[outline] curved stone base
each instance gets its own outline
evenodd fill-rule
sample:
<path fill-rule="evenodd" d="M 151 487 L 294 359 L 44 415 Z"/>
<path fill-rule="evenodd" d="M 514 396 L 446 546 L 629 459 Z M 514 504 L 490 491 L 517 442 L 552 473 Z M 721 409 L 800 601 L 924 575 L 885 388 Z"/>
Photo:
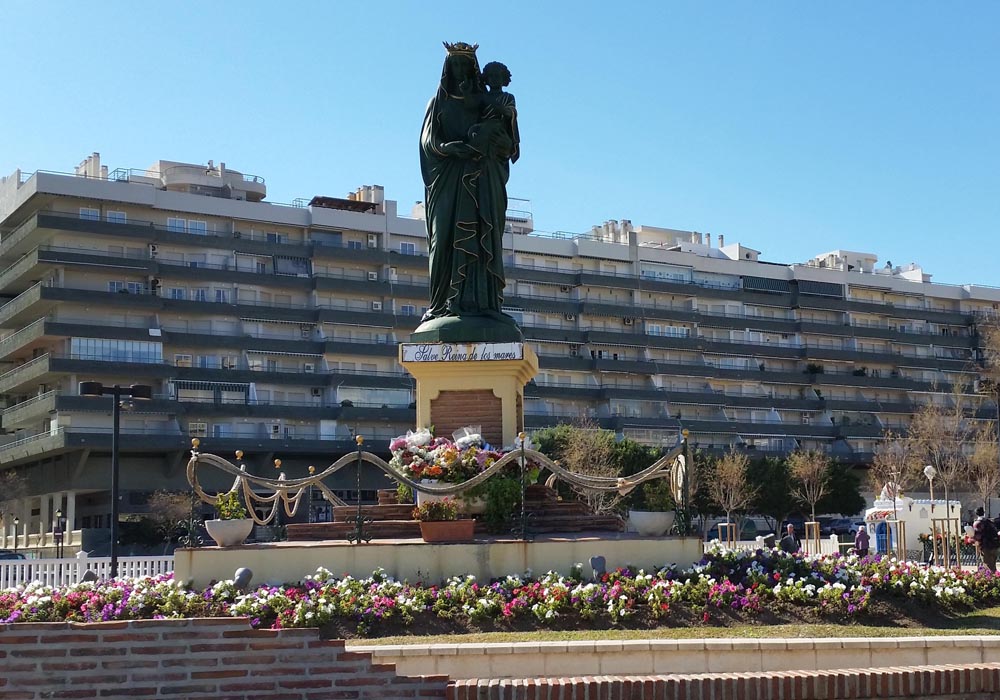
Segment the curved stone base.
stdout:
<path fill-rule="evenodd" d="M 443 317 L 429 320 L 421 323 L 411 336 L 410 342 L 421 343 L 439 343 L 489 342 L 494 343 L 523 342 L 523 336 L 514 319 L 504 315 L 497 316 L 477 316 Z"/>

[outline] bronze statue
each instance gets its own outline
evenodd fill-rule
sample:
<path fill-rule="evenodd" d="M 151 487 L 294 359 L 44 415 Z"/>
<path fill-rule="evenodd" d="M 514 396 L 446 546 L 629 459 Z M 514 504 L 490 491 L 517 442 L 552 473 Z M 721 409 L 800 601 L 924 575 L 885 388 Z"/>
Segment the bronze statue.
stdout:
<path fill-rule="evenodd" d="M 476 55 L 478 45 L 444 43 L 447 51 L 439 87 L 427 106 L 421 137 L 421 168 L 425 186 L 425 209 L 429 243 L 430 305 L 412 339 L 425 342 L 518 342 L 523 339 L 515 321 L 501 311 L 505 281 L 501 241 L 506 223 L 508 168 L 520 155 L 515 99 L 502 89 L 510 83 L 510 73 L 502 63 L 491 63 L 481 72 Z"/>

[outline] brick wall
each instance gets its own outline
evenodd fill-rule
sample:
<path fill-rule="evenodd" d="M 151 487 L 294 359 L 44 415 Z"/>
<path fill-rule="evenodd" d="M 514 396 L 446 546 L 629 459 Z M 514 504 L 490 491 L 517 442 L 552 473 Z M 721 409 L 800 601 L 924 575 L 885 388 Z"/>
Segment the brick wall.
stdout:
<path fill-rule="evenodd" d="M 504 679 L 470 679 L 454 681 L 448 688 L 448 700 L 681 700 L 839 700 L 843 699 L 900 700 L 994 700 L 1000 696 L 1000 663 L 966 665 L 905 667 L 878 669 L 850 669 L 830 671 L 795 671 L 791 672 L 629 676 L 604 676 Z"/>
<path fill-rule="evenodd" d="M 396 699 L 445 698 L 447 676 L 398 676 L 392 664 L 374 664 L 370 654 L 345 651 L 343 640 L 321 640 L 317 630 L 253 630 L 243 618 L 155 620 L 100 623 L 33 623 L 0 625 L 0 700 L 33 700 L 43 698 L 169 698 L 191 700 L 291 700 L 377 698 Z"/>
<path fill-rule="evenodd" d="M 450 438 L 454 431 L 466 426 L 480 425 L 483 439 L 493 445 L 503 445 L 502 401 L 489 390 L 443 390 L 431 403 L 431 418 L 436 435 Z"/>

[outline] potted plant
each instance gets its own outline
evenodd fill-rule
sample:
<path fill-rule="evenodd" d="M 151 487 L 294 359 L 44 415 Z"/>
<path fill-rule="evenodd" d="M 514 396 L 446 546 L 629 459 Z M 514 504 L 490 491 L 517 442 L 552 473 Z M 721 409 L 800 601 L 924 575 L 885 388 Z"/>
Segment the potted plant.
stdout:
<path fill-rule="evenodd" d="M 645 482 L 640 487 L 640 498 L 637 499 L 636 510 L 629 510 L 629 522 L 638 534 L 646 536 L 661 536 L 669 530 L 673 525 L 675 517 L 675 503 L 671 493 L 669 479 L 665 478 L 661 478 Z"/>
<path fill-rule="evenodd" d="M 240 500 L 236 490 L 218 495 L 216 503 L 217 519 L 205 521 L 206 530 L 221 548 L 242 544 L 252 531 L 254 522 L 248 515 L 246 509 Z"/>
<path fill-rule="evenodd" d="M 426 502 L 413 509 L 412 514 L 413 518 L 419 521 L 422 539 L 426 542 L 433 543 L 441 543 L 471 541 L 473 536 L 475 521 L 470 519 L 458 520 L 458 502 L 454 499 Z"/>

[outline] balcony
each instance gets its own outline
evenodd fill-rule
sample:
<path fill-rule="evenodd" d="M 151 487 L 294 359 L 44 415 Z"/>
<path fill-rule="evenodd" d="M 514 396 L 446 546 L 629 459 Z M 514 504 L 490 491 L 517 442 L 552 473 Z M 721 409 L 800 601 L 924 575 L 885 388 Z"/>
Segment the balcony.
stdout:
<path fill-rule="evenodd" d="M 25 363 L 0 375 L 0 394 L 17 393 L 17 389 L 23 389 L 32 384 L 49 383 L 54 377 L 53 371 L 50 365 L 50 356 L 46 354 Z"/>
<path fill-rule="evenodd" d="M 50 412 L 56 411 L 56 401 L 59 391 L 51 391 L 5 409 L 0 416 L 0 423 L 5 431 L 13 430 L 16 426 L 40 421 L 49 416 Z"/>

